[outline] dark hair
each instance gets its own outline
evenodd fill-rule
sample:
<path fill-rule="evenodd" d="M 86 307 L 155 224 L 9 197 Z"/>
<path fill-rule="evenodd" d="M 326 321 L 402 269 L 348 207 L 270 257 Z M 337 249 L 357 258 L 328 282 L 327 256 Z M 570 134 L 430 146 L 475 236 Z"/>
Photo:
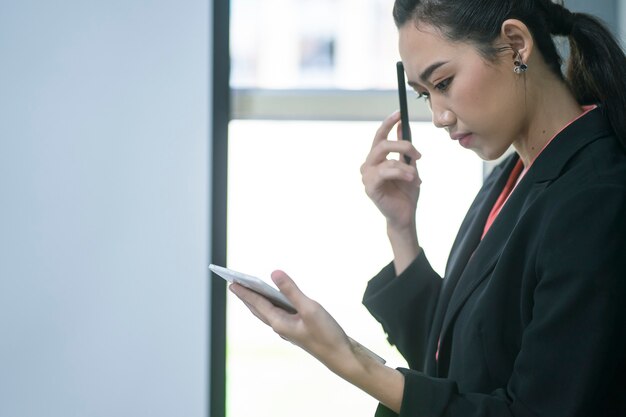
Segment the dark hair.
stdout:
<path fill-rule="evenodd" d="M 588 14 L 571 12 L 560 3 L 554 3 L 550 0 L 395 0 L 393 15 L 397 27 L 401 27 L 409 20 L 416 24 L 425 23 L 437 28 L 451 41 L 472 42 L 486 59 L 494 60 L 500 49 L 493 43 L 500 33 L 502 23 L 507 19 L 514 18 L 524 22 L 531 32 L 538 49 L 551 70 L 567 83 L 580 104 L 598 103 L 607 116 L 621 143 L 626 149 L 626 56 L 616 39 L 600 20 Z M 561 59 L 551 35 L 568 36 L 570 54 L 565 78 L 561 71 Z"/>

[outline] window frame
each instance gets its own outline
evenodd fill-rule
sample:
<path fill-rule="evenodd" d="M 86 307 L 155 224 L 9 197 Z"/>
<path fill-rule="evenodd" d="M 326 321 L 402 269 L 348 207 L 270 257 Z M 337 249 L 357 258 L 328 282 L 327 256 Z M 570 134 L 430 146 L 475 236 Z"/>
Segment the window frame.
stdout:
<path fill-rule="evenodd" d="M 213 23 L 212 108 L 211 173 L 212 177 L 211 230 L 211 263 L 226 265 L 227 230 L 228 142 L 229 123 L 234 120 L 335 121 L 381 121 L 399 107 L 397 89 L 360 90 L 340 89 L 285 89 L 233 88 L 230 84 L 230 0 L 214 0 L 212 17 Z M 224 417 L 226 413 L 226 330 L 227 326 L 226 309 L 226 285 L 223 279 L 211 279 L 209 288 L 210 312 L 209 347 L 209 416 Z M 408 99 L 410 122 L 432 121 L 430 110 L 425 102 Z"/>
<path fill-rule="evenodd" d="M 381 90 L 311 89 L 267 89 L 235 88 L 231 90 L 232 114 L 232 120 L 246 119 L 265 120 L 308 120 L 331 121 L 381 121 L 395 109 L 399 108 L 397 90 Z M 409 100 L 410 121 L 431 121 L 430 111 L 425 103 L 414 100 Z"/>

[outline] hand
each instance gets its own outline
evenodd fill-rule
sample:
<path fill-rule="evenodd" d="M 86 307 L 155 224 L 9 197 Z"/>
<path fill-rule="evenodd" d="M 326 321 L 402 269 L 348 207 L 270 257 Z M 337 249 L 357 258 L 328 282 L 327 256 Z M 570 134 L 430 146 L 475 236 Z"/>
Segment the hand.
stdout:
<path fill-rule="evenodd" d="M 229 289 L 244 302 L 255 316 L 268 325 L 283 338 L 301 347 L 323 363 L 332 371 L 349 382 L 365 391 L 397 413 L 400 411 L 404 389 L 404 376 L 397 370 L 387 367 L 350 339 L 339 325 L 321 305 L 305 296 L 287 274 L 281 271 L 274 271 L 271 277 L 282 293 L 289 299 L 298 312 L 293 314 L 273 305 L 268 299 L 238 284 L 231 284 Z"/>
<path fill-rule="evenodd" d="M 281 271 L 275 271 L 271 274 L 272 279 L 279 289 L 292 303 L 297 310 L 297 314 L 292 314 L 274 305 L 264 297 L 238 284 L 233 284 L 228 288 L 243 301 L 253 314 L 270 327 L 283 338 L 304 349 L 338 374 L 346 373 L 345 367 L 350 363 L 349 359 L 352 355 L 352 348 L 348 337 L 339 325 L 321 305 L 303 294 L 289 276 Z"/>
<path fill-rule="evenodd" d="M 365 161 L 361 167 L 362 180 L 367 194 L 387 220 L 388 227 L 397 230 L 402 230 L 415 227 L 415 215 L 421 181 L 414 162 L 422 156 L 409 141 L 401 140 L 400 112 L 396 112 L 385 119 L 377 131 L 373 141 L 371 149 Z M 390 153 L 397 153 L 411 157 L 411 164 L 405 163 L 402 155 L 398 161 L 388 158 Z M 397 141 L 388 140 L 388 135 L 395 124 L 397 124 Z"/>

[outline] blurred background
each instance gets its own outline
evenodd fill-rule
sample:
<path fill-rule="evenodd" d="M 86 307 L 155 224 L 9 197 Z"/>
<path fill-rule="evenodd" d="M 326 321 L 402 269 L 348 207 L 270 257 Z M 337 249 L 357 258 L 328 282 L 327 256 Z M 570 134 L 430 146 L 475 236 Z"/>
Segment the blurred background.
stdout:
<path fill-rule="evenodd" d="M 387 359 L 391 366 L 404 366 L 402 358 L 386 342 L 384 332 L 359 303 L 367 280 L 391 260 L 384 223 L 363 192 L 359 171 L 380 120 L 397 108 L 395 85 L 396 34 L 391 17 L 392 0 L 152 0 L 47 2 L 26 0 L 19 2 L 0 1 L 0 297 L 0 416 L 266 416 L 373 415 L 376 402 L 346 383 L 255 320 L 242 305 L 225 293 L 225 284 L 208 275 L 210 261 L 267 279 L 274 268 L 287 271 L 306 293 L 323 304 L 351 336 Z M 424 156 L 419 165 L 423 186 L 418 209 L 419 237 L 434 267 L 441 273 L 458 224 L 481 182 L 486 166 L 472 153 L 458 148 L 432 126 L 424 103 L 410 98 L 413 139 Z M 567 0 L 567 7 L 598 14 L 622 40 L 626 29 L 626 8 L 617 0 L 597 2 Z"/>

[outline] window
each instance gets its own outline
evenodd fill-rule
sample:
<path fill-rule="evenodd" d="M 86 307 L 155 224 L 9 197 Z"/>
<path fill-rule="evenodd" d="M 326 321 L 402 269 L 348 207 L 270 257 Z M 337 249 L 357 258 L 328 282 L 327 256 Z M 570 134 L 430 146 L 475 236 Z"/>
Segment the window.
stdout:
<path fill-rule="evenodd" d="M 281 268 L 293 277 L 304 292 L 321 303 L 336 318 L 350 336 L 385 358 L 391 367 L 405 365 L 400 355 L 387 344 L 382 329 L 360 303 L 367 280 L 391 260 L 384 220 L 364 193 L 359 171 L 380 121 L 398 107 L 395 88 L 396 34 L 391 17 L 390 2 L 378 0 L 271 0 L 265 1 L 233 0 L 231 23 L 233 118 L 229 128 L 228 217 L 228 267 L 268 279 L 272 269 Z M 250 314 L 239 300 L 227 295 L 227 416 L 317 416 L 331 414 L 371 415 L 377 402 L 333 374 L 298 348 L 284 341 Z M 462 149 L 443 132 L 433 128 L 427 108 L 421 102 L 410 100 L 414 141 L 424 157 L 418 164 L 423 183 L 418 210 L 419 238 L 433 265 L 441 273 L 458 227 L 482 180 L 482 162 L 472 153 Z"/>
<path fill-rule="evenodd" d="M 386 0 L 266 0 L 261 2 L 256 0 L 231 0 L 231 48 L 232 70 L 231 85 L 236 88 L 278 88 L 282 89 L 323 88 L 355 89 L 394 88 L 395 74 L 387 69 L 397 60 L 396 43 L 396 32 L 391 16 L 390 3 Z"/>

